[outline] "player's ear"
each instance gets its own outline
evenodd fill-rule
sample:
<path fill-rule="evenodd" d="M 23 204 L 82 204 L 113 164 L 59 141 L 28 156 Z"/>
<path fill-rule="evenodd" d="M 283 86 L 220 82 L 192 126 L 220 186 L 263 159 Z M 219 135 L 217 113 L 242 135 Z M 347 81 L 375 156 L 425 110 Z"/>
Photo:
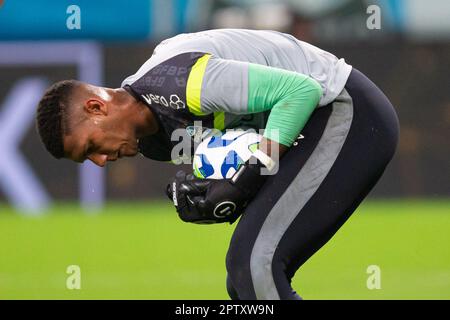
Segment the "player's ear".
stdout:
<path fill-rule="evenodd" d="M 94 98 L 92 98 L 85 101 L 84 105 L 84 109 L 88 114 L 95 115 L 102 115 L 106 116 L 108 113 L 108 109 L 106 103 L 100 99 Z"/>

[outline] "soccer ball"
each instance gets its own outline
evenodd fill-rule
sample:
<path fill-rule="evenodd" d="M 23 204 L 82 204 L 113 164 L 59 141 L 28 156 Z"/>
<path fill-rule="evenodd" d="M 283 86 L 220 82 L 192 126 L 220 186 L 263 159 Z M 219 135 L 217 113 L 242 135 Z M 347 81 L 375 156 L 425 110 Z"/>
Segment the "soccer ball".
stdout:
<path fill-rule="evenodd" d="M 251 156 L 253 152 L 257 149 L 262 136 L 254 131 L 234 130 L 228 130 L 222 133 L 213 135 L 207 138 L 200 143 L 195 151 L 193 159 L 193 174 L 198 178 L 221 179 L 231 178 L 241 165 L 247 161 Z"/>

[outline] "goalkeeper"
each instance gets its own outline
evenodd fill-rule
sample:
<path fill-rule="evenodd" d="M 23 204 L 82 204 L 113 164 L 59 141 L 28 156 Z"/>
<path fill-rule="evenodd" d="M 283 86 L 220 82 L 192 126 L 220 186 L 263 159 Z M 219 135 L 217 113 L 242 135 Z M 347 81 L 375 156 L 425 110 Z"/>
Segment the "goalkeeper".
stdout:
<path fill-rule="evenodd" d="M 178 129 L 194 132 L 200 120 L 203 128 L 223 130 L 237 128 L 265 129 L 260 147 L 230 180 L 202 180 L 180 171 L 166 188 L 182 220 L 196 223 L 233 222 L 240 217 L 231 240 L 226 260 L 228 293 L 232 299 L 300 299 L 291 286 L 291 280 L 298 268 L 328 241 L 349 217 L 378 181 L 395 152 L 398 138 L 398 120 L 392 105 L 382 91 L 365 76 L 342 59 L 287 34 L 271 31 L 258 31 L 238 29 L 222 29 L 179 35 L 161 42 L 150 57 L 135 74 L 125 79 L 119 89 L 104 88 L 72 80 L 58 82 L 48 89 L 39 104 L 37 112 L 37 129 L 47 150 L 56 158 L 68 158 L 78 162 L 88 159 L 100 166 L 125 156 L 141 155 L 159 161 L 173 161 L 172 150 L 179 141 L 171 136 Z"/>

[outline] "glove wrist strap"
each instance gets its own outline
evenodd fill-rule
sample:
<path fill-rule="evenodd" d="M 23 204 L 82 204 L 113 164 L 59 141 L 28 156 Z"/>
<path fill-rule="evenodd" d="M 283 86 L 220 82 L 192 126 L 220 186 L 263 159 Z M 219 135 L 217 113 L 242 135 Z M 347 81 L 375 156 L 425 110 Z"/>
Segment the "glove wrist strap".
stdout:
<path fill-rule="evenodd" d="M 245 194 L 249 197 L 253 197 L 259 190 L 268 178 L 269 174 L 261 174 L 262 169 L 269 170 L 256 156 L 252 155 L 252 157 L 243 165 L 239 169 L 233 176 L 229 182 L 234 185 Z"/>
<path fill-rule="evenodd" d="M 276 166 L 276 163 L 272 158 L 262 151 L 258 149 L 253 152 L 253 156 L 261 162 L 268 171 L 269 176 L 271 172 L 273 172 Z"/>

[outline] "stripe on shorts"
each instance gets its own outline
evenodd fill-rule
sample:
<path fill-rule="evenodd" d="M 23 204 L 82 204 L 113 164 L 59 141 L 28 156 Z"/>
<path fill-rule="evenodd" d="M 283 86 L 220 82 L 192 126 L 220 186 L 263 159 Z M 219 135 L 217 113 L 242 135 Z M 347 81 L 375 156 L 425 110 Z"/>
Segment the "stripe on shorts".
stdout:
<path fill-rule="evenodd" d="M 329 172 L 341 150 L 351 126 L 353 115 L 353 104 L 352 99 L 345 89 L 332 105 L 332 111 L 322 135 L 316 147 L 302 168 L 268 214 L 257 237 L 252 250 L 250 264 L 252 281 L 257 299 L 268 299 L 273 300 L 280 299 L 272 272 L 272 262 L 275 251 L 280 241 L 292 222 L 317 190 Z"/>

